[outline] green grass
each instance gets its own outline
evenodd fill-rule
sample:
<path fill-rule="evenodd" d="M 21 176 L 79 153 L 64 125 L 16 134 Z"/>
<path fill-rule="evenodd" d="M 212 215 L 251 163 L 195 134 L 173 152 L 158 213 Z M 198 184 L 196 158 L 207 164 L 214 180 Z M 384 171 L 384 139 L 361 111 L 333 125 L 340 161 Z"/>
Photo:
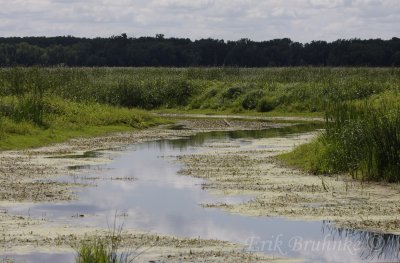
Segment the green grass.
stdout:
<path fill-rule="evenodd" d="M 129 263 L 134 261 L 136 257 L 140 256 L 140 254 L 144 252 L 136 251 L 139 249 L 127 248 L 123 249 L 123 225 L 117 226 L 116 223 L 116 216 L 114 219 L 114 223 L 112 227 L 105 236 L 95 236 L 90 238 L 86 240 L 81 241 L 75 249 L 77 250 L 76 263 Z"/>
<path fill-rule="evenodd" d="M 96 240 L 89 243 L 84 244 L 83 243 L 79 249 L 79 255 L 76 261 L 78 263 L 109 263 L 113 262 L 110 254 L 108 251 L 106 244 L 101 240 Z"/>
<path fill-rule="evenodd" d="M 113 132 L 144 128 L 165 121 L 158 119 L 143 110 L 172 113 L 230 114 L 274 117 L 279 116 L 318 117 L 326 116 L 326 133 L 310 144 L 299 147 L 293 152 L 279 157 L 288 163 L 315 173 L 326 173 L 349 172 L 354 176 L 364 179 L 394 181 L 400 181 L 399 156 L 399 115 L 400 68 L 279 68 L 257 69 L 229 68 L 47 68 L 16 68 L 0 68 L 0 150 L 36 147 L 81 136 L 93 136 Z"/>
<path fill-rule="evenodd" d="M 400 182 L 400 96 L 395 92 L 386 92 L 367 99 L 350 102 L 336 102 L 328 106 L 326 112 L 326 131 L 311 143 L 300 146 L 291 152 L 277 157 L 290 165 L 318 174 L 326 174 L 347 172 L 355 179 L 394 182 Z"/>
<path fill-rule="evenodd" d="M 132 127 L 120 125 L 121 126 L 92 126 L 80 128 L 76 130 L 48 129 L 50 130 L 39 130 L 32 134 L 23 135 L 13 134 L 9 134 L 3 137 L 0 142 L 0 150 L 23 149 L 44 146 L 53 143 L 62 142 L 72 138 L 81 137 L 90 137 L 103 135 L 111 133 L 120 132 L 131 131 Z"/>
<path fill-rule="evenodd" d="M 6 68 L 0 69 L 0 96 L 20 96 L 35 93 L 40 99 L 40 94 L 49 94 L 73 101 L 90 101 L 124 107 L 133 107 L 149 109 L 208 110 L 234 113 L 247 112 L 308 113 L 323 112 L 327 102 L 337 99 L 348 101 L 366 98 L 388 90 L 398 90 L 400 85 L 400 69 L 396 68 L 303 68 L 275 68 L 257 69 L 235 68 Z"/>
<path fill-rule="evenodd" d="M 120 249 L 121 237 L 119 236 L 104 237 L 106 238 L 97 237 L 90 241 L 82 242 L 78 250 L 78 254 L 76 258 L 76 263 L 129 263 L 134 261 L 131 259 L 129 254 L 124 254 Z"/>
<path fill-rule="evenodd" d="M 42 117 L 40 123 L 36 122 L 28 116 L 14 117 L 21 111 L 19 102 L 22 98 L 14 97 L 2 97 L 2 106 L 7 109 L 7 114 L 0 118 L 0 150 L 17 149 L 21 149 L 46 145 L 51 143 L 60 142 L 76 137 L 83 137 L 103 135 L 109 133 L 126 131 L 145 128 L 165 121 L 154 117 L 144 111 L 139 110 L 129 109 L 89 102 L 74 102 L 68 101 L 55 97 L 47 97 L 43 99 L 42 106 Z"/>
<path fill-rule="evenodd" d="M 277 157 L 280 160 L 292 167 L 301 169 L 314 174 L 327 174 L 331 173 L 331 168 L 328 161 L 327 154 L 327 149 L 326 145 L 320 137 L 310 143 L 299 146 L 292 151 L 288 153 L 282 154 Z"/>

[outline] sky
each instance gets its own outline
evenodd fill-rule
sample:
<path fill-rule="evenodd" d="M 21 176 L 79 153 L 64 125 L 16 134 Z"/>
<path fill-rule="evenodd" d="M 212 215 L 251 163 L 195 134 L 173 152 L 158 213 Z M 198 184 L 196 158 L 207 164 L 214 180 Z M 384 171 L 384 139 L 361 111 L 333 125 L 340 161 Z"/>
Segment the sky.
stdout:
<path fill-rule="evenodd" d="M 294 41 L 305 42 L 316 40 L 332 41 L 338 39 L 359 38 L 363 39 L 376 38 L 388 39 L 400 36 L 400 0 L 243 0 L 0 0 L 0 37 L 17 36 L 54 36 L 71 35 L 81 37 L 106 37 L 126 33 L 129 37 L 152 36 L 163 34 L 167 37 L 179 37 L 195 39 L 208 38 L 231 40 L 246 38 L 258 41 L 289 37 Z"/>

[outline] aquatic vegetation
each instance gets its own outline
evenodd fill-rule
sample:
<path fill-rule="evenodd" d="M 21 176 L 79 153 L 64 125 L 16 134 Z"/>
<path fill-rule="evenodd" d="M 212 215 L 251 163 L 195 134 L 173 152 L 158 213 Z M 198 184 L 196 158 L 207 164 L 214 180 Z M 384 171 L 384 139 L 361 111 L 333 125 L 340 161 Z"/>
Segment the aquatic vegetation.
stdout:
<path fill-rule="evenodd" d="M 258 69 L 238 68 L 17 68 L 0 68 L 0 149 L 32 147 L 81 135 L 95 135 L 113 131 L 124 131 L 129 129 L 146 127 L 161 122 L 145 112 L 131 108 L 172 110 L 237 112 L 267 114 L 290 114 L 294 113 L 327 115 L 327 134 L 311 147 L 307 146 L 295 151 L 298 158 L 296 162 L 301 163 L 304 158 L 308 158 L 307 169 L 316 173 L 329 173 L 347 171 L 357 174 L 361 173 L 365 179 L 376 179 L 384 168 L 385 180 L 396 181 L 397 165 L 391 165 L 397 162 L 396 142 L 391 138 L 396 132 L 397 119 L 396 111 L 378 110 L 375 104 L 369 109 L 361 109 L 363 100 L 374 100 L 376 104 L 382 99 L 392 95 L 398 98 L 400 83 L 400 70 L 396 68 L 277 68 Z M 392 101 L 392 105 L 399 105 L 398 101 Z M 372 142 L 362 144 L 359 140 Z M 370 156 L 360 156 L 368 152 Z"/>
<path fill-rule="evenodd" d="M 105 262 L 103 263 L 109 262 L 113 262 L 110 260 L 110 256 L 103 242 L 97 240 L 90 244 L 83 244 L 80 249 L 78 258 L 76 261 L 81 263 L 88 262 Z"/>
<path fill-rule="evenodd" d="M 98 238 L 92 241 L 84 242 L 81 245 L 79 249 L 78 254 L 76 261 L 78 263 L 126 263 L 134 261 L 129 259 L 129 255 L 122 253 L 118 252 L 119 247 L 119 237 L 109 237 L 109 240 L 105 238 Z"/>
<path fill-rule="evenodd" d="M 128 263 L 133 262 L 134 258 L 138 256 L 131 252 L 127 252 L 122 250 L 123 240 L 123 224 L 117 226 L 116 221 L 117 213 L 115 216 L 113 225 L 105 236 L 92 237 L 92 239 L 86 240 L 81 241 L 77 250 L 77 254 L 76 261 L 78 263 Z"/>
<path fill-rule="evenodd" d="M 338 171 L 349 171 L 355 177 L 361 177 L 361 179 L 374 180 L 383 180 L 391 182 L 396 182 L 400 181 L 400 103 L 393 104 L 387 101 L 382 101 L 377 105 L 373 105 L 367 101 L 360 105 L 342 104 L 337 104 L 328 110 L 326 115 L 327 119 L 327 125 L 325 137 L 324 139 L 329 146 L 329 151 L 330 161 L 333 168 Z"/>
<path fill-rule="evenodd" d="M 353 180 L 344 175 L 334 176 L 312 176 L 300 170 L 290 169 L 276 161 L 276 156 L 293 148 L 297 145 L 310 141 L 314 138 L 315 132 L 296 136 L 291 136 L 284 138 L 271 138 L 254 141 L 255 145 L 241 145 L 241 147 L 232 147 L 236 143 L 233 141 L 227 142 L 222 148 L 220 143 L 214 143 L 210 145 L 202 145 L 207 148 L 202 152 L 181 156 L 177 159 L 185 164 L 185 168 L 181 170 L 182 174 L 207 180 L 201 187 L 214 193 L 226 195 L 251 196 L 255 198 L 245 203 L 227 204 L 218 202 L 203 204 L 204 207 L 219 208 L 231 212 L 254 216 L 287 217 L 296 219 L 321 220 L 328 220 L 341 227 L 398 233 L 398 221 L 397 216 L 399 193 L 398 184 L 384 184 L 371 182 L 367 184 Z M 263 145 L 268 147 L 259 147 Z"/>
<path fill-rule="evenodd" d="M 281 155 L 279 158 L 291 164 L 305 169 L 314 173 L 333 173 L 348 172 L 355 178 L 363 180 L 382 180 L 390 182 L 400 182 L 400 106 L 398 94 L 393 94 L 388 95 L 374 96 L 370 99 L 352 102 L 336 102 L 328 105 L 326 112 L 326 132 L 317 139 L 309 144 L 300 146 L 291 153 Z"/>

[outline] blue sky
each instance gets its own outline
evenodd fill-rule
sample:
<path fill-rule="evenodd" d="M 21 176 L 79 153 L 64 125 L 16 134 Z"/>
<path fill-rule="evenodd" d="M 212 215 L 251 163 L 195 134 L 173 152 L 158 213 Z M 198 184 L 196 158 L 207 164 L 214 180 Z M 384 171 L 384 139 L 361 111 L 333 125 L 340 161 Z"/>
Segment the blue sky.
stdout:
<path fill-rule="evenodd" d="M 197 39 L 209 37 L 228 40 L 236 40 L 242 38 L 249 38 L 255 40 L 266 40 L 287 37 L 297 41 L 304 42 L 315 40 L 326 40 L 331 41 L 340 38 L 380 38 L 387 39 L 395 36 L 400 37 L 400 0 L 240 0 L 79 0 L 0 0 L 0 36 L 47 36 L 70 35 L 86 37 L 107 36 L 116 35 L 124 32 L 131 36 L 153 36 L 158 33 L 169 36 Z"/>

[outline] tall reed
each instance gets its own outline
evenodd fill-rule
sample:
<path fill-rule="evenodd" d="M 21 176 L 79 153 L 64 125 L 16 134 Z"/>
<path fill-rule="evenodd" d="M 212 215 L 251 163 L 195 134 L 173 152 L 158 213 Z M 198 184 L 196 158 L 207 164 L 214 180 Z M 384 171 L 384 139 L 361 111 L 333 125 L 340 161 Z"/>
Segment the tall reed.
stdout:
<path fill-rule="evenodd" d="M 365 101 L 361 104 L 347 103 L 337 103 L 328 107 L 326 114 L 326 131 L 325 140 L 329 150 L 329 155 L 330 162 L 333 168 L 339 171 L 350 171 L 355 177 L 360 175 L 362 179 L 373 180 L 384 180 L 390 182 L 400 182 L 400 105 L 391 101 L 387 101 L 383 100 L 377 104 Z"/>
<path fill-rule="evenodd" d="M 344 101 L 367 98 L 382 91 L 399 89 L 400 83 L 400 69 L 340 68 L 279 68 L 257 69 L 235 68 L 85 68 L 2 68 L 0 72 L 0 96 L 15 96 L 20 97 L 27 93 L 31 93 L 33 88 L 40 88 L 45 91 L 45 95 L 61 97 L 72 101 L 106 103 L 118 106 L 143 108 L 148 109 L 163 107 L 167 108 L 176 107 L 187 107 L 195 109 L 238 109 L 246 110 L 315 111 L 323 111 L 327 101 L 339 100 Z M 230 96 L 230 92 L 238 88 L 241 91 Z"/>

